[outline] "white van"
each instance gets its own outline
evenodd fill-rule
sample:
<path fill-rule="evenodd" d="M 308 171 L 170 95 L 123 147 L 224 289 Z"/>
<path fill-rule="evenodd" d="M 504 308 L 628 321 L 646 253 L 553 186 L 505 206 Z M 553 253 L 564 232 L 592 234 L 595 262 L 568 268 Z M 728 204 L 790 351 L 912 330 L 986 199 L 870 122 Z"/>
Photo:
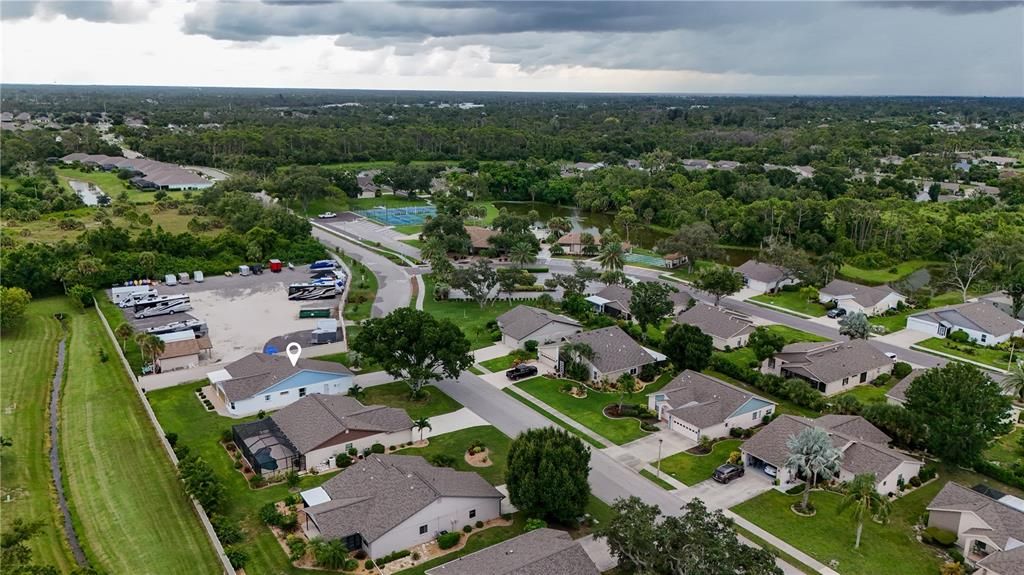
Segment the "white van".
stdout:
<path fill-rule="evenodd" d="M 177 277 L 173 274 L 165 274 L 165 285 L 174 286 L 178 284 Z"/>

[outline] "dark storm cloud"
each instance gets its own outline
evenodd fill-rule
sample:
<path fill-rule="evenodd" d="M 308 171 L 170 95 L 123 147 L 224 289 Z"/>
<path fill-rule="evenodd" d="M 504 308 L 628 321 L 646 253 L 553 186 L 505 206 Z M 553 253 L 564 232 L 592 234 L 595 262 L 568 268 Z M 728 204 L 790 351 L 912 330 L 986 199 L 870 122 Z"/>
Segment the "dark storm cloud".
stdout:
<path fill-rule="evenodd" d="M 45 19 L 51 19 L 61 14 L 70 20 L 83 20 L 93 22 L 130 23 L 145 19 L 149 12 L 145 4 L 124 2 L 116 2 L 112 0 L 81 0 L 67 1 L 37 0 L 13 0 L 0 4 L 0 16 L 5 20 L 19 20 L 38 16 Z"/>

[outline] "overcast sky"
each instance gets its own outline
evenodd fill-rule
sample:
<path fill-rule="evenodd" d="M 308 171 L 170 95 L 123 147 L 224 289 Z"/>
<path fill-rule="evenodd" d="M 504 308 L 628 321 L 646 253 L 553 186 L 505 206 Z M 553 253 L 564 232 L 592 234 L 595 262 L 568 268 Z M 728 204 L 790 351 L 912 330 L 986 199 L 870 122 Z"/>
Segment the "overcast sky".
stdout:
<path fill-rule="evenodd" d="M 546 2 L 382 1 L 335 3 L 323 0 L 208 1 L 200 2 L 145 0 L 41 2 L 2 0 L 2 82 L 29 83 L 472 90 L 668 92 L 803 94 L 1024 96 L 1024 2 L 825 1 L 807 2 L 750 1 L 746 2 Z"/>

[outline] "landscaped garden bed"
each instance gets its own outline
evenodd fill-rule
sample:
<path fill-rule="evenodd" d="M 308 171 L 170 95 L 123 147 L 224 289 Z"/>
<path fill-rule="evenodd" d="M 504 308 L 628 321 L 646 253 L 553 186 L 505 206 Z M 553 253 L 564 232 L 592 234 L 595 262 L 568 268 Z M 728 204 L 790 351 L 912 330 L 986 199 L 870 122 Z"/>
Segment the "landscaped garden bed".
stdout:
<path fill-rule="evenodd" d="M 541 376 L 517 383 L 516 387 L 525 391 L 551 407 L 614 443 L 621 445 L 645 436 L 649 433 L 641 429 L 641 421 L 631 418 L 612 419 L 605 415 L 604 408 L 611 405 L 618 405 L 619 394 L 603 392 L 588 389 L 585 397 L 574 397 L 562 389 L 566 387 L 573 388 L 582 385 L 577 382 L 553 379 L 545 376 Z"/>
<path fill-rule="evenodd" d="M 737 450 L 743 441 L 739 439 L 723 439 L 714 443 L 709 451 L 699 445 L 689 450 L 662 459 L 661 464 L 662 472 L 687 485 L 692 486 L 710 478 L 715 469 L 726 462 L 732 453 Z"/>
<path fill-rule="evenodd" d="M 971 343 L 958 343 L 948 338 L 942 338 L 932 337 L 917 343 L 914 347 L 917 347 L 950 355 L 971 362 L 975 362 L 1005 370 L 1008 366 L 1010 361 L 1010 353 L 993 347 L 987 347 Z"/>

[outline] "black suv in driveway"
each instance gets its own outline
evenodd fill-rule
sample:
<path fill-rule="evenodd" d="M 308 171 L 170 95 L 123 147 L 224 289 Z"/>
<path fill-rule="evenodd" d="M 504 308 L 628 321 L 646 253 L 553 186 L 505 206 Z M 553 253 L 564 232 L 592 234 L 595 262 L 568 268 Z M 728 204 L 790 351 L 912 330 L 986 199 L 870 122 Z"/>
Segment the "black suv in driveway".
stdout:
<path fill-rule="evenodd" d="M 845 316 L 848 312 L 843 308 L 837 307 L 830 310 L 826 314 L 828 318 L 836 319 Z"/>
<path fill-rule="evenodd" d="M 745 473 L 745 469 L 741 466 L 727 463 L 720 466 L 715 470 L 712 477 L 717 482 L 726 484 L 737 478 L 742 477 Z"/>
<path fill-rule="evenodd" d="M 528 377 L 534 376 L 538 374 L 538 370 L 536 366 L 528 365 L 523 364 L 515 367 L 505 372 L 506 377 L 510 380 L 514 381 Z"/>

